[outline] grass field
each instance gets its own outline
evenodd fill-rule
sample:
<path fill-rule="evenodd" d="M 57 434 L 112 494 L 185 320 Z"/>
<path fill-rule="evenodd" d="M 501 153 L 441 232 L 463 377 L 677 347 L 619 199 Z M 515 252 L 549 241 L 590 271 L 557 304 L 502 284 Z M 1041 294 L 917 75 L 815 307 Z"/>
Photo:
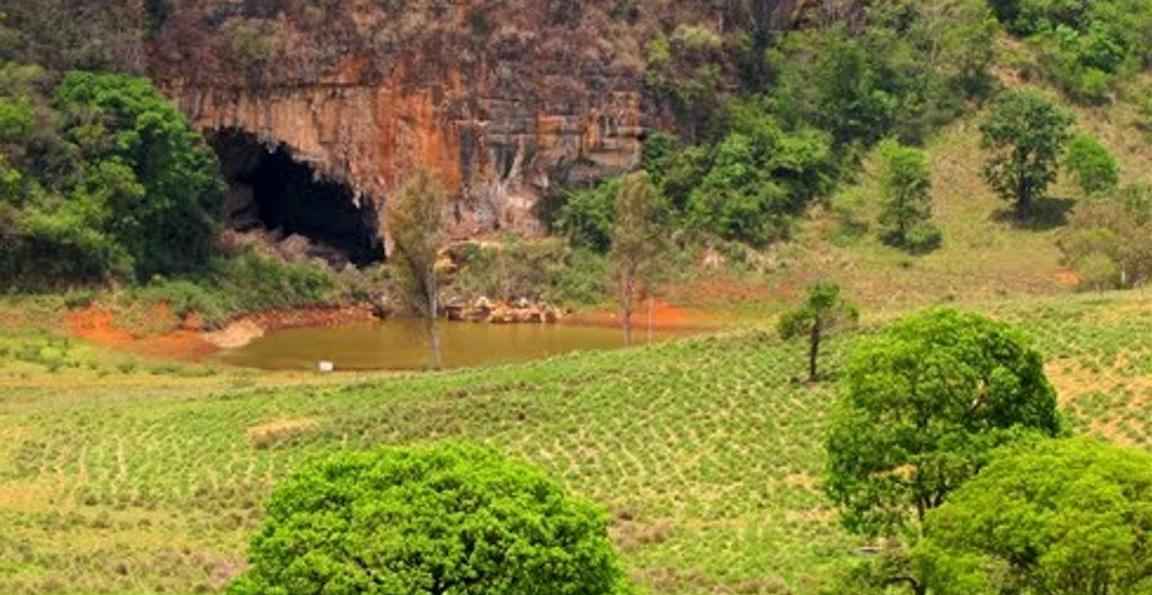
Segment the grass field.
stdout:
<path fill-rule="evenodd" d="M 243 567 L 245 543 L 260 520 L 262 500 L 271 486 L 303 461 L 337 450 L 452 438 L 480 441 L 542 466 L 574 490 L 601 503 L 613 518 L 613 534 L 635 579 L 654 593 L 814 593 L 837 567 L 852 562 L 857 542 L 840 529 L 819 488 L 824 424 L 835 389 L 834 382 L 811 387 L 792 381 L 803 369 L 802 348 L 781 344 L 769 331 L 753 329 L 618 352 L 583 353 L 530 364 L 418 376 L 336 377 L 253 375 L 225 370 L 202 373 L 182 367 L 111 374 L 99 382 L 83 374 L 52 373 L 48 362 L 21 361 L 21 373 L 0 378 L 0 580 L 5 592 L 213 592 Z M 1123 443 L 1147 445 L 1152 414 L 1152 295 L 1144 292 L 991 302 L 975 308 L 1021 325 L 1049 359 L 1049 370 L 1074 427 Z M 828 359 L 832 371 L 855 338 L 834 341 Z"/>

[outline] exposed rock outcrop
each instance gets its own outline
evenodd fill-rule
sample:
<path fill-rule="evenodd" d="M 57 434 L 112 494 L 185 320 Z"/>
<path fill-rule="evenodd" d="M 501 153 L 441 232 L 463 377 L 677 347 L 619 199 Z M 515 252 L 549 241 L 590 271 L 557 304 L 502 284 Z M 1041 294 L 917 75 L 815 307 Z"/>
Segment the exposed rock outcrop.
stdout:
<path fill-rule="evenodd" d="M 614 0 L 266 0 L 208 0 L 174 4 L 150 50 L 152 75 L 205 132 L 242 130 L 270 146 L 279 146 L 322 176 L 350 185 L 358 199 L 378 207 L 412 167 L 431 168 L 458 196 L 453 212 L 457 236 L 503 228 L 532 233 L 540 227 L 536 210 L 542 196 L 558 182 L 599 177 L 629 168 L 637 162 L 645 129 L 661 116 L 644 96 L 644 44 L 652 32 L 686 17 L 724 26 L 723 14 L 699 0 L 675 0 L 657 7 Z M 790 18 L 800 0 L 761 0 L 747 4 L 777 19 Z"/>

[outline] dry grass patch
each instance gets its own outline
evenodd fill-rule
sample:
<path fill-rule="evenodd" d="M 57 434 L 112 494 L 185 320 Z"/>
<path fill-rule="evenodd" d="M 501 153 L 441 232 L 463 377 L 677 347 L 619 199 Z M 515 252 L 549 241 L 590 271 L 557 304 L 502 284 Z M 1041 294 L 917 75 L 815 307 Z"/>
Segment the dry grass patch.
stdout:
<path fill-rule="evenodd" d="M 318 420 L 310 418 L 299 418 L 272 421 L 248 428 L 246 434 L 249 442 L 255 449 L 267 449 L 286 444 L 300 437 L 315 431 L 319 426 Z"/>

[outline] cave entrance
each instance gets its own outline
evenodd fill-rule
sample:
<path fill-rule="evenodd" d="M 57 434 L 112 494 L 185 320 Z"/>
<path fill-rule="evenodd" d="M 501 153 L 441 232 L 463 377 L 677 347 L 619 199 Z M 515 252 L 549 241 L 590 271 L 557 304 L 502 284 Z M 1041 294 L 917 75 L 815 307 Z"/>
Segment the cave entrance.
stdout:
<path fill-rule="evenodd" d="M 320 257 L 336 268 L 349 264 L 364 266 L 383 260 L 385 255 L 375 207 L 371 200 L 360 197 L 348 186 L 320 175 L 307 163 L 296 160 L 284 146 L 269 147 L 253 135 L 243 131 L 228 129 L 211 135 L 210 142 L 219 157 L 224 176 L 229 186 L 225 206 L 227 226 L 238 232 L 260 236 L 288 258 Z"/>

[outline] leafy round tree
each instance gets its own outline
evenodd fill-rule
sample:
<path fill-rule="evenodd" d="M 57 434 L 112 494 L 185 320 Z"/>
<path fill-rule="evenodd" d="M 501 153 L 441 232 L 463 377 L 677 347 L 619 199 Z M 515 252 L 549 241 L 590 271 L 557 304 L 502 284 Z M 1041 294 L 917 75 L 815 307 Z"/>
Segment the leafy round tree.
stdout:
<path fill-rule="evenodd" d="M 231 586 L 232 593 L 253 594 L 509 594 L 552 593 L 578 595 L 597 595 L 629 591 L 606 531 L 606 520 L 594 506 L 572 497 L 537 469 L 507 460 L 489 449 L 457 444 L 340 454 L 306 468 L 277 488 L 269 500 L 265 524 L 250 546 L 250 570 Z"/>
<path fill-rule="evenodd" d="M 1022 218 L 1031 216 L 1035 201 L 1043 197 L 1051 183 L 1055 180 L 1074 119 L 1035 91 L 1021 90 L 1006 93 L 997 100 L 987 121 L 981 126 L 984 148 L 993 152 L 984 169 L 984 177 L 991 187 L 1006 200 L 1014 203 L 1017 215 Z"/>
<path fill-rule="evenodd" d="M 952 496 L 947 504 L 927 516 L 924 541 L 918 546 L 915 557 L 932 592 L 941 594 L 1004 593 L 1040 594 L 1131 593 L 1152 593 L 1152 457 L 1145 452 L 1106 445 L 1090 439 L 1045 441 L 1001 456 Z"/>
<path fill-rule="evenodd" d="M 212 253 L 212 242 L 219 224 L 223 187 L 216 156 L 178 110 L 148 80 L 121 75 L 75 72 L 68 74 L 56 90 L 55 102 L 65 118 L 64 135 L 76 144 L 75 150 L 84 158 L 82 182 L 68 201 L 86 206 L 80 219 L 103 227 L 99 232 L 114 237 L 133 259 L 137 276 L 145 280 L 156 274 L 171 274 L 191 271 L 204 264 Z M 103 221 L 91 220 L 103 210 Z"/>
<path fill-rule="evenodd" d="M 882 142 L 879 148 L 882 165 L 880 180 L 883 193 L 883 207 L 880 217 L 880 222 L 884 228 L 884 241 L 916 252 L 931 249 L 939 240 L 939 232 L 930 222 L 932 214 L 932 190 L 931 171 L 925 151 L 903 145 L 894 139 Z"/>
<path fill-rule="evenodd" d="M 843 398 L 829 434 L 826 491 L 842 509 L 842 520 L 850 530 L 868 536 L 900 536 L 919 527 L 928 511 L 942 505 L 950 493 L 970 478 L 985 464 L 992 449 L 1027 435 L 1055 436 L 1062 431 L 1056 396 L 1044 373 L 1042 357 L 1011 327 L 974 314 L 948 310 L 937 310 L 907 318 L 859 346 L 849 360 Z"/>
<path fill-rule="evenodd" d="M 812 286 L 805 302 L 794 310 L 783 315 L 779 322 L 778 331 L 782 339 L 789 340 L 803 336 L 809 340 L 809 382 L 815 382 L 819 377 L 818 360 L 823 340 L 830 334 L 845 327 L 856 323 L 859 317 L 857 308 L 843 299 L 840 287 L 832 283 L 821 282 Z"/>
<path fill-rule="evenodd" d="M 1082 190 L 1089 195 L 1096 195 L 1116 189 L 1119 183 L 1119 168 L 1116 160 L 1107 149 L 1094 138 L 1087 135 L 1079 135 L 1069 144 L 1067 155 L 1065 159 L 1065 167 L 1072 173 Z"/>

